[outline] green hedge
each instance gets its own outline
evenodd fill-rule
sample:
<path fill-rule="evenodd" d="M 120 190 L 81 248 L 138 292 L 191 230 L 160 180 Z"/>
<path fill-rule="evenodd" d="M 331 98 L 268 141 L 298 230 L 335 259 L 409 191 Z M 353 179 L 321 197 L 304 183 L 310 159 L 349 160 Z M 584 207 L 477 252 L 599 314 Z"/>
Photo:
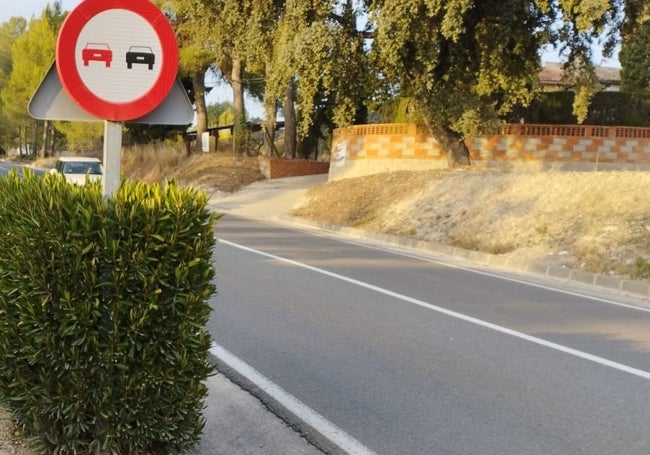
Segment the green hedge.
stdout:
<path fill-rule="evenodd" d="M 0 359 L 0 396 L 37 447 L 49 453 L 166 454 L 191 450 L 199 441 L 204 422 L 202 411 L 207 390 L 203 382 L 213 371 L 206 358 L 211 341 L 205 327 L 210 313 L 208 298 L 214 293 L 212 257 L 215 217 L 207 211 L 205 194 L 170 183 L 166 186 L 125 182 L 113 198 L 103 199 L 100 184 L 70 185 L 57 175 L 38 177 L 28 172 L 23 179 L 14 173 L 0 180 Z"/>

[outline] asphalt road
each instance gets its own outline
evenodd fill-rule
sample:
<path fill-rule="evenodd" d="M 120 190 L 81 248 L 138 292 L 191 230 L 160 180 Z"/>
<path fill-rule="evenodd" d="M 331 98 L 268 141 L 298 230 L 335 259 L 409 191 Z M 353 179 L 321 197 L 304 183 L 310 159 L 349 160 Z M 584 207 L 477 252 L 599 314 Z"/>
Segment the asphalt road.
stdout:
<path fill-rule="evenodd" d="M 10 163 L 4 162 L 0 162 L 0 176 L 4 176 L 8 175 L 9 171 L 14 168 L 16 168 L 20 169 L 22 167 Z"/>
<path fill-rule="evenodd" d="M 215 250 L 218 289 L 210 329 L 216 342 L 364 445 L 369 451 L 381 454 L 619 454 L 650 454 L 650 434 L 646 427 L 650 419 L 650 312 L 646 302 L 593 297 L 577 292 L 559 292 L 549 283 L 528 283 L 523 279 L 473 268 L 457 261 L 391 251 L 227 215 L 218 222 L 217 235 L 221 240 Z"/>
<path fill-rule="evenodd" d="M 0 176 L 5 176 L 9 174 L 10 170 L 15 169 L 20 173 L 27 167 L 25 166 L 8 162 L 0 162 Z M 39 175 L 44 173 L 45 171 L 38 169 L 31 169 L 31 171 Z"/>

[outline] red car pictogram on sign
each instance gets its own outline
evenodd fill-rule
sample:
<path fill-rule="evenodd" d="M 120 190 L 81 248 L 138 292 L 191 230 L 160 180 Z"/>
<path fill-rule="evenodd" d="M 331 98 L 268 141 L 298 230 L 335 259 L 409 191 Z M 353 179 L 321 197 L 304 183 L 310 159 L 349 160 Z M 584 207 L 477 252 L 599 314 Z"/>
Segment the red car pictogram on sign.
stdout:
<path fill-rule="evenodd" d="M 84 66 L 88 66 L 90 61 L 101 61 L 105 62 L 105 67 L 110 67 L 112 60 L 112 52 L 108 44 L 100 43 L 87 43 L 85 47 L 82 51 L 82 58 Z"/>

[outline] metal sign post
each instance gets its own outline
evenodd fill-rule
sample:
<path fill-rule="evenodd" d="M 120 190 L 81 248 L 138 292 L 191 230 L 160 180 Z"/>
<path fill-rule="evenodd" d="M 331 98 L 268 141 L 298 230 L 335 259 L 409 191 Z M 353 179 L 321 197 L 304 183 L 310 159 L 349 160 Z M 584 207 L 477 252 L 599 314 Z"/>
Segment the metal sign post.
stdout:
<path fill-rule="evenodd" d="M 118 122 L 104 121 L 104 141 L 103 156 L 104 170 L 102 178 L 103 190 L 104 197 L 110 197 L 119 189 L 121 180 L 121 159 L 122 137 L 122 123 Z"/>

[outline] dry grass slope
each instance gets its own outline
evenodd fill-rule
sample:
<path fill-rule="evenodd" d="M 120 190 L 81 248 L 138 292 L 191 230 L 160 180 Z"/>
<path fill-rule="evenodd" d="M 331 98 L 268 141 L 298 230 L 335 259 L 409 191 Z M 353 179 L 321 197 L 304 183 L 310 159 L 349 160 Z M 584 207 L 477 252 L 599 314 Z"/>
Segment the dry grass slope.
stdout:
<path fill-rule="evenodd" d="M 647 192 L 650 187 L 650 173 L 626 171 L 606 172 L 506 172 L 491 170 L 467 170 L 447 171 L 397 172 L 331 182 L 319 188 L 312 189 L 294 215 L 308 218 L 442 243 L 495 254 L 507 254 L 525 259 L 598 273 L 613 274 L 640 279 L 650 279 L 650 203 Z"/>
<path fill-rule="evenodd" d="M 514 170 L 508 171 L 468 168 L 462 170 L 382 173 L 372 176 L 334 181 L 311 190 L 294 214 L 301 217 L 452 245 L 495 254 L 507 254 L 521 259 L 644 280 L 650 279 L 650 204 L 647 192 L 650 187 L 650 173 L 638 171 L 578 172 Z M 184 184 L 197 186 L 208 193 L 231 192 L 263 178 L 256 158 L 234 156 L 230 153 L 209 153 L 186 156 L 182 144 L 128 149 L 123 154 L 122 167 L 125 177 L 153 182 L 173 178 Z"/>
<path fill-rule="evenodd" d="M 256 158 L 241 156 L 235 156 L 231 153 L 214 153 L 194 154 L 187 158 L 183 148 L 179 146 L 175 147 L 151 147 L 135 148 L 125 151 L 122 158 L 122 171 L 127 178 L 142 180 L 148 182 L 162 182 L 166 179 L 174 179 L 185 185 L 192 185 L 200 188 L 210 194 L 216 191 L 231 192 L 256 181 L 264 178 L 261 172 Z"/>

